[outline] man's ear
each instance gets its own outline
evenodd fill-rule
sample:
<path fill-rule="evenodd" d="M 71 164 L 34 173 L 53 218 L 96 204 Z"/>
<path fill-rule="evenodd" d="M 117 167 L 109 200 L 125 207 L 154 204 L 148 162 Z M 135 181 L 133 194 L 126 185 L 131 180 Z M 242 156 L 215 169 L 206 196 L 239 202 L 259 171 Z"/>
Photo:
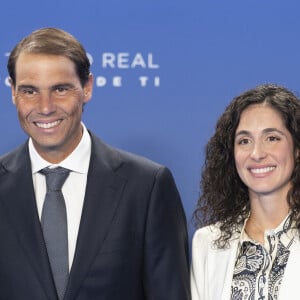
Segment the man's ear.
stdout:
<path fill-rule="evenodd" d="M 84 88 L 84 103 L 86 103 L 90 100 L 92 96 L 93 86 L 93 77 L 92 73 L 89 74 L 89 78 L 88 80 L 85 84 L 83 90 Z"/>
<path fill-rule="evenodd" d="M 16 94 L 15 85 L 14 86 L 13 82 L 11 78 L 8 79 L 11 89 L 12 97 L 12 101 L 14 105 L 16 104 L 15 101 Z"/>

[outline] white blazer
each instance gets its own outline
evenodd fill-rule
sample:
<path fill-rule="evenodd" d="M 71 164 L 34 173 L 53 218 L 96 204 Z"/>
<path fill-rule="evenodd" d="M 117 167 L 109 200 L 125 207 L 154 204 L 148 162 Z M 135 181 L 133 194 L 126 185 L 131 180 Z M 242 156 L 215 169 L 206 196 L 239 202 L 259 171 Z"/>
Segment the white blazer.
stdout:
<path fill-rule="evenodd" d="M 215 226 L 208 226 L 197 230 L 193 236 L 192 249 L 191 280 L 191 286 L 192 300 L 230 300 L 231 292 L 231 287 L 235 262 L 236 258 L 239 239 L 239 234 L 235 234 L 231 239 L 229 248 L 223 249 L 219 249 L 213 246 L 212 242 L 218 237 L 219 229 Z M 298 237 L 290 248 L 291 252 L 288 261 L 280 289 L 279 300 L 300 300 L 300 282 L 299 278 L 300 268 L 300 242 Z"/>

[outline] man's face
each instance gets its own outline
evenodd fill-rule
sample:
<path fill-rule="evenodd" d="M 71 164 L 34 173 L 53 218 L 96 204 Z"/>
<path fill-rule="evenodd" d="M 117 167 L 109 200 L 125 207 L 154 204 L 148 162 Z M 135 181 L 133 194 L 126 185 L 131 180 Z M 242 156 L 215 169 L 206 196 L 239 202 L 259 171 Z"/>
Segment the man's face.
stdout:
<path fill-rule="evenodd" d="M 90 100 L 92 93 L 92 75 L 86 85 L 82 87 L 73 62 L 65 56 L 41 54 L 21 53 L 16 62 L 16 84 L 12 88 L 12 97 L 17 110 L 20 123 L 25 132 L 32 138 L 35 148 L 43 158 L 51 162 L 56 163 L 62 160 L 70 154 L 78 144 L 82 136 L 82 130 L 81 121 L 83 105 Z"/>

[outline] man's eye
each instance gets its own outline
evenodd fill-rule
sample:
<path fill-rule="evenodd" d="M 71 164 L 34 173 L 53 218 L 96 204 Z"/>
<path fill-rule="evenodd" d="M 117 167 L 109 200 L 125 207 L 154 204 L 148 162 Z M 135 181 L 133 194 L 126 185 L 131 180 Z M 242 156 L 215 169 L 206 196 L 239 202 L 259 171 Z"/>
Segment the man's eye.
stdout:
<path fill-rule="evenodd" d="M 55 93 L 60 96 L 64 96 L 65 95 L 70 91 L 70 87 L 62 86 L 57 87 L 55 89 Z"/>
<path fill-rule="evenodd" d="M 22 88 L 20 89 L 19 90 L 19 95 L 29 97 L 35 96 L 37 93 L 38 92 L 34 89 L 30 88 Z"/>
<path fill-rule="evenodd" d="M 23 92 L 21 93 L 28 94 L 33 94 L 34 92 L 34 90 L 29 88 L 24 89 L 20 90 Z"/>
<path fill-rule="evenodd" d="M 65 87 L 58 87 L 57 90 L 59 92 L 63 92 L 69 89 Z"/>

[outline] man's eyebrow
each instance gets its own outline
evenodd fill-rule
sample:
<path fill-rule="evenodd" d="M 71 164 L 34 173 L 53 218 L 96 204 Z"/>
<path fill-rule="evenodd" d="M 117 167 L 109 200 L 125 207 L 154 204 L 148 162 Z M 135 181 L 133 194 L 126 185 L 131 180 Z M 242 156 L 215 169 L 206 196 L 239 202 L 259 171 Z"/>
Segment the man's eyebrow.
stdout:
<path fill-rule="evenodd" d="M 51 86 L 47 89 L 52 90 L 53 90 L 57 88 L 62 88 L 60 87 L 73 89 L 76 87 L 71 83 L 57 83 L 59 84 L 55 84 Z"/>
<path fill-rule="evenodd" d="M 74 87 L 74 84 L 70 83 L 58 83 L 56 84 L 55 84 L 49 88 L 53 87 L 64 86 Z"/>
<path fill-rule="evenodd" d="M 17 86 L 17 90 L 19 91 L 23 89 L 31 89 L 38 90 L 38 89 L 37 87 L 30 84 L 22 84 Z"/>
<path fill-rule="evenodd" d="M 57 83 L 59 84 L 55 84 L 46 88 L 47 90 L 51 90 L 55 89 L 59 87 L 63 87 L 74 88 L 74 85 L 70 83 Z M 36 90 L 40 90 L 40 88 L 31 84 L 22 84 L 17 86 L 17 90 L 25 89 L 27 88 Z"/>

